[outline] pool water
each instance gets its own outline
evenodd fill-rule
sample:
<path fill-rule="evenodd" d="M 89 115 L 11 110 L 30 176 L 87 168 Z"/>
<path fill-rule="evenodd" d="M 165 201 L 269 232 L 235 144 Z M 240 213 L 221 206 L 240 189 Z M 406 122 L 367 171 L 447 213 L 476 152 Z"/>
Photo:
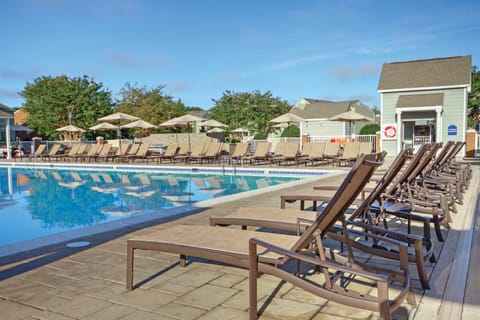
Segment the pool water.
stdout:
<path fill-rule="evenodd" d="M 196 202 L 266 187 L 301 179 L 298 177 L 262 176 L 231 174 L 171 173 L 151 172 L 101 171 L 12 168 L 0 168 L 0 246 L 112 221 L 188 205 Z"/>

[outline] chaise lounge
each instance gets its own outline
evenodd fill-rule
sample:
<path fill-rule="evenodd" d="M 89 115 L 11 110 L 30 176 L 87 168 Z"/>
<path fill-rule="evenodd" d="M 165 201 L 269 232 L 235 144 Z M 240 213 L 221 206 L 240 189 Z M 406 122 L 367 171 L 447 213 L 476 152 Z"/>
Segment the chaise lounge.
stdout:
<path fill-rule="evenodd" d="M 186 225 L 179 225 L 149 234 L 133 237 L 127 241 L 127 289 L 133 290 L 134 250 L 150 250 L 180 254 L 180 265 L 185 265 L 187 255 L 223 262 L 241 267 L 249 268 L 250 298 L 250 319 L 257 319 L 257 285 L 256 280 L 260 273 L 270 274 L 318 296 L 335 302 L 380 313 L 381 319 L 391 319 L 391 312 L 402 304 L 406 300 L 411 304 L 415 303 L 410 282 L 406 244 L 381 237 L 377 237 L 396 245 L 400 258 L 399 269 L 387 269 L 358 262 L 352 250 L 347 250 L 349 257 L 344 257 L 326 248 L 323 244 L 323 239 L 336 222 L 345 220 L 344 212 L 357 197 L 375 170 L 382 163 L 373 161 L 366 156 L 362 156 L 341 184 L 332 200 L 301 237 L 297 236 L 263 232 L 246 231 L 208 226 Z M 313 282 L 303 279 L 280 267 L 290 260 L 302 261 L 322 271 L 324 281 Z M 355 286 L 367 286 L 371 289 L 371 281 L 377 289 L 370 294 L 366 291 L 357 291 Z M 389 290 L 391 280 L 400 283 L 393 290 Z M 359 278 L 368 279 L 362 282 Z"/>

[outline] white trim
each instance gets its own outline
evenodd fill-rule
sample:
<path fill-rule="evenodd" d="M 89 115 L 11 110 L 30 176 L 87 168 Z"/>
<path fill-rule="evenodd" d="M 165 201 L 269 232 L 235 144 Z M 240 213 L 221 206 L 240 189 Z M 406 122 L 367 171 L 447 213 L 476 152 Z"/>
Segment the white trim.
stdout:
<path fill-rule="evenodd" d="M 440 86 L 436 87 L 428 87 L 408 88 L 398 88 L 394 89 L 376 90 L 380 93 L 386 93 L 405 92 L 409 91 L 412 92 L 419 91 L 440 90 L 450 89 L 467 88 L 468 91 L 470 91 L 470 85 L 466 84 L 461 84 L 463 85 Z"/>
<path fill-rule="evenodd" d="M 380 95 L 380 128 L 382 128 L 383 122 L 383 114 L 384 116 L 383 107 L 384 94 L 382 92 Z M 381 151 L 383 151 L 384 150 L 383 143 L 382 133 L 380 132 L 379 146 Z"/>
<path fill-rule="evenodd" d="M 401 107 L 395 108 L 395 113 L 397 114 L 402 112 L 417 111 L 429 111 L 433 110 L 437 113 L 442 112 L 443 110 L 443 106 L 441 105 L 437 106 L 428 106 L 408 107 Z"/>

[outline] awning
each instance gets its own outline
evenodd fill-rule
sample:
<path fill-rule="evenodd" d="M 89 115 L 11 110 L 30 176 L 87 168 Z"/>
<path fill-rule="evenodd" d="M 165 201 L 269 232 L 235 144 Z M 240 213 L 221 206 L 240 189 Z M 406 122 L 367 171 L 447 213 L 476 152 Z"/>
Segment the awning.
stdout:
<path fill-rule="evenodd" d="M 434 94 L 426 94 L 404 95 L 400 95 L 397 101 L 396 108 L 424 107 L 443 106 L 444 94 L 442 93 L 438 93 Z"/>

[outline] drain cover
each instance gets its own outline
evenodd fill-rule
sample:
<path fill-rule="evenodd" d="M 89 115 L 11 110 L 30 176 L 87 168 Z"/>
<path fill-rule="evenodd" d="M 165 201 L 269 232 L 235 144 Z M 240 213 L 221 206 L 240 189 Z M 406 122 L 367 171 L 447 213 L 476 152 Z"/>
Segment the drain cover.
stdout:
<path fill-rule="evenodd" d="M 66 247 L 73 248 L 81 247 L 90 245 L 90 242 L 85 241 L 81 241 L 79 242 L 73 242 L 66 244 Z"/>

